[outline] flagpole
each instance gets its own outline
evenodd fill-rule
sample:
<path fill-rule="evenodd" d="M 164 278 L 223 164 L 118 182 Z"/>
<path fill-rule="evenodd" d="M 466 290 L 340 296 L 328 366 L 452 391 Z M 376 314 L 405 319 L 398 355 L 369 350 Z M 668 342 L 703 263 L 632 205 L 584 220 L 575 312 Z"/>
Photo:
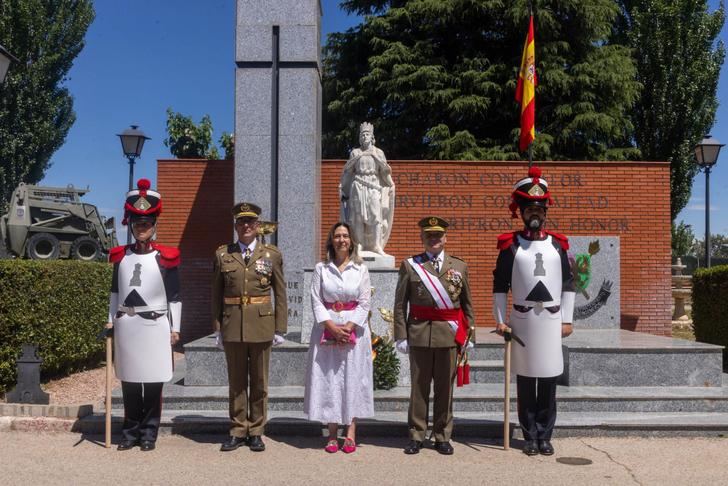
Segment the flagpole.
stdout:
<path fill-rule="evenodd" d="M 533 143 L 532 141 L 529 145 L 528 150 L 528 154 L 529 162 L 528 166 L 529 170 L 532 167 L 533 163 Z M 533 4 L 532 0 L 529 0 L 528 4 L 529 6 L 529 18 L 533 16 Z"/>
<path fill-rule="evenodd" d="M 529 145 L 528 150 L 528 160 L 529 158 L 528 168 L 530 169 L 533 164 L 533 143 L 532 141 Z"/>
<path fill-rule="evenodd" d="M 528 166 L 530 169 L 533 164 L 533 142 L 535 138 L 535 89 L 537 81 L 535 69 L 535 50 L 534 41 L 535 37 L 533 25 L 533 10 L 532 1 L 529 0 L 528 4 L 529 10 L 529 25 L 527 37 L 523 52 L 516 90 L 516 94 L 515 98 L 521 107 L 520 119 L 521 131 L 519 139 L 518 149 L 522 154 L 523 148 L 523 142 L 527 143 L 527 149 L 529 162 Z"/>

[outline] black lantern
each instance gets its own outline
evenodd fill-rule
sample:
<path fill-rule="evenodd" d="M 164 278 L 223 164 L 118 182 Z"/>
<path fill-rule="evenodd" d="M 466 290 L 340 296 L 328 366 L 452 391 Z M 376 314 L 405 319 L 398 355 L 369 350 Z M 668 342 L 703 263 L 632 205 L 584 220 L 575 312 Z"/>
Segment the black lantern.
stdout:
<path fill-rule="evenodd" d="M 122 145 L 122 149 L 129 162 L 129 191 L 133 190 L 133 171 L 135 160 L 140 157 L 145 141 L 150 139 L 140 130 L 139 130 L 137 125 L 131 125 L 129 129 L 124 130 L 121 134 L 117 134 L 119 137 Z M 127 229 L 127 244 L 131 244 L 131 231 Z"/>
<path fill-rule="evenodd" d="M 131 125 L 129 129 L 124 130 L 121 134 L 117 134 L 120 138 L 124 155 L 131 160 L 140 157 L 145 141 L 150 139 L 140 130 L 138 130 L 138 125 Z M 132 187 L 130 184 L 130 191 Z"/>
<path fill-rule="evenodd" d="M 707 135 L 695 148 L 695 152 L 696 162 L 700 170 L 704 172 L 706 176 L 705 183 L 705 242 L 705 254 L 706 268 L 711 266 L 710 222 L 710 173 L 712 168 L 717 162 L 720 151 L 724 145 L 710 135 Z"/>

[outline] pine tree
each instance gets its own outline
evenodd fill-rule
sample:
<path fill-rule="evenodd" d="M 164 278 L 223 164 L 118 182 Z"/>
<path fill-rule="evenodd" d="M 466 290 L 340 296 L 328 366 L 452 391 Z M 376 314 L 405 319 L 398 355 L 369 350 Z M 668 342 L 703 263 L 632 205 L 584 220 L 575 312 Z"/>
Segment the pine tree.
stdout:
<path fill-rule="evenodd" d="M 642 88 L 632 118 L 635 129 L 635 140 L 644 160 L 671 161 L 671 215 L 673 220 L 688 202 L 694 177 L 697 171 L 692 149 L 712 127 L 718 102 L 716 96 L 717 85 L 725 53 L 723 43 L 717 40 L 724 23 L 724 5 L 722 1 L 717 11 L 709 14 L 706 0 L 620 0 L 622 15 L 616 29 L 616 39 L 633 49 L 638 75 Z"/>
<path fill-rule="evenodd" d="M 516 79 L 528 22 L 528 1 L 487 0 L 352 0 L 341 3 L 344 9 L 366 17 L 361 25 L 329 37 L 324 59 L 324 156 L 343 158 L 357 141 L 357 124 L 365 119 L 375 124 L 378 143 L 390 158 L 455 159 L 518 159 L 519 108 L 514 99 Z M 607 42 L 619 8 L 613 0 L 536 0 L 534 6 L 538 84 L 535 155 L 541 159 L 619 159 L 637 156 L 630 143 L 632 128 L 628 113 L 638 94 L 634 65 L 627 47 Z"/>
<path fill-rule="evenodd" d="M 376 390 L 388 390 L 397 386 L 400 367 L 400 363 L 395 350 L 394 342 L 390 339 L 375 338 L 372 345 L 374 357 L 373 364 L 373 388 Z"/>
<path fill-rule="evenodd" d="M 62 144 L 75 119 L 72 96 L 63 85 L 74 60 L 84 46 L 85 34 L 94 17 L 94 11 L 90 0 L 3 0 L 0 4 L 0 43 L 18 58 L 20 62 L 12 64 L 4 82 L 0 89 L 0 210 L 5 205 L 19 182 L 35 183 L 41 180 L 48 167 L 51 156 Z"/>

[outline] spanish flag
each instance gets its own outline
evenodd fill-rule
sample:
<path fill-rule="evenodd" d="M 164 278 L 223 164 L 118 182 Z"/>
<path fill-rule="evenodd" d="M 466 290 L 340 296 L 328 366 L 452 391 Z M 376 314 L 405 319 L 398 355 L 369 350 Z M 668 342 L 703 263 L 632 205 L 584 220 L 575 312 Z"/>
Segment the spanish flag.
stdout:
<path fill-rule="evenodd" d="M 531 14 L 530 18 L 528 34 L 523 51 L 521 64 L 515 98 L 521 105 L 520 127 L 521 127 L 519 148 L 521 152 L 525 152 L 530 144 L 535 138 L 535 89 L 537 82 L 535 67 L 535 42 L 533 16 Z"/>

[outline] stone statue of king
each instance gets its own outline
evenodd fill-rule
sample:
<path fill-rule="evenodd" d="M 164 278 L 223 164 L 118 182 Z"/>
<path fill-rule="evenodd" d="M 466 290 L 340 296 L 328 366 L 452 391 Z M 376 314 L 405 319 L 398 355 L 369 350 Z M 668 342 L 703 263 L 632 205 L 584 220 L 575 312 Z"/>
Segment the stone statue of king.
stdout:
<path fill-rule="evenodd" d="M 395 195 L 395 185 L 392 178 L 391 169 L 382 150 L 375 146 L 374 129 L 372 124 L 365 122 L 360 125 L 359 134 L 360 147 L 353 149 L 344 167 L 340 184 L 340 190 L 342 219 L 350 224 L 357 242 L 359 254 L 369 266 L 390 268 L 394 266 L 394 258 L 383 251 L 391 233 L 393 219 Z"/>

